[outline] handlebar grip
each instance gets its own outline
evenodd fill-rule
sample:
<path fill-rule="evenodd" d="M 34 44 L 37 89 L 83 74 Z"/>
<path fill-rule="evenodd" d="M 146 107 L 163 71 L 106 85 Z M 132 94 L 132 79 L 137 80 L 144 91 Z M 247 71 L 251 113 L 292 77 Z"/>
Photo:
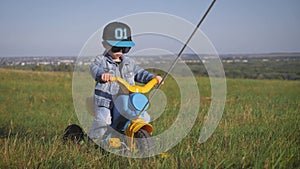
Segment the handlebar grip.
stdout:
<path fill-rule="evenodd" d="M 146 84 L 143 86 L 138 86 L 136 85 L 132 86 L 126 81 L 120 77 L 111 77 L 110 81 L 112 82 L 115 81 L 123 85 L 124 86 L 131 92 L 147 93 L 148 92 L 157 84 L 158 84 L 158 80 L 155 78 L 154 78 Z"/>

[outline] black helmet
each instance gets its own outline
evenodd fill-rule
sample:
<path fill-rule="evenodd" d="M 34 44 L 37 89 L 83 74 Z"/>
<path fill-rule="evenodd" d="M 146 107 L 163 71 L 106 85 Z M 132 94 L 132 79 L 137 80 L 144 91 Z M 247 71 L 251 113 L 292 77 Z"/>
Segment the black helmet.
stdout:
<path fill-rule="evenodd" d="M 81 127 L 75 124 L 71 124 L 73 125 L 69 125 L 65 130 L 63 138 L 63 142 L 66 143 L 68 140 L 71 141 L 76 144 L 82 145 L 84 141 L 84 133 Z"/>

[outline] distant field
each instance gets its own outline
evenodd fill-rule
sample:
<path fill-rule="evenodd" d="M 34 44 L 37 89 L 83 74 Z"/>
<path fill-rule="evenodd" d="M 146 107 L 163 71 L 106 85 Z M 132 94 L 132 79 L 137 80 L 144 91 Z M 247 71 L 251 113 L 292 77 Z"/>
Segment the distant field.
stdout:
<path fill-rule="evenodd" d="M 0 115 L 1 119 L 0 126 L 0 168 L 300 168 L 300 117 L 299 113 L 300 107 L 300 81 L 268 80 L 227 79 L 227 99 L 223 116 L 215 133 L 203 145 L 197 142 L 204 117 L 210 104 L 210 86 L 209 79 L 204 77 L 197 77 L 201 96 L 201 108 L 195 125 L 186 138 L 179 144 L 167 152 L 166 156 L 159 155 L 143 159 L 129 159 L 112 154 L 102 153 L 97 150 L 89 150 L 61 143 L 61 136 L 66 126 L 73 123 L 79 123 L 73 106 L 72 93 L 72 74 L 68 72 L 45 72 L 14 70 L 0 69 Z M 158 120 L 153 123 L 155 133 L 163 130 L 172 124 L 172 112 L 174 107 L 172 103 L 167 106 L 166 111 Z M 169 89 L 167 95 L 171 95 L 174 84 L 166 81 L 164 86 L 165 90 Z"/>
<path fill-rule="evenodd" d="M 243 55 L 231 56 L 231 55 L 220 57 L 223 59 L 222 63 L 226 76 L 232 78 L 259 79 L 268 79 L 291 80 L 300 80 L 300 54 L 296 53 L 290 53 L 288 54 L 275 54 L 247 55 Z M 20 64 L 15 64 L 9 65 L 14 62 L 8 58 L 2 58 L 2 60 L 7 60 L 7 63 L 3 61 L 1 63 L 1 56 L 0 59 L 0 68 L 16 69 L 23 70 L 44 71 L 67 72 L 72 72 L 74 68 L 73 62 L 65 64 L 59 62 L 65 57 L 53 59 L 52 62 L 58 62 L 61 64 L 50 64 L 52 59 L 46 58 L 45 62 L 50 63 L 45 65 L 41 62 L 41 64 L 37 64 L 22 65 L 22 59 L 16 58 L 15 62 Z M 201 76 L 208 76 L 207 70 L 204 64 L 199 61 L 198 56 L 193 56 L 194 60 L 186 60 L 189 67 L 190 67 L 194 74 Z M 165 62 L 172 63 L 172 61 L 168 60 L 163 60 L 161 68 L 165 66 Z M 43 62 L 43 57 L 34 59 L 31 60 L 27 58 L 31 63 L 32 60 L 41 59 Z M 147 62 L 145 66 L 140 60 L 142 67 L 147 67 Z M 136 60 L 142 59 L 139 57 L 135 57 Z M 75 59 L 77 58 L 66 58 L 69 60 Z M 193 62 L 198 60 L 199 62 Z"/>

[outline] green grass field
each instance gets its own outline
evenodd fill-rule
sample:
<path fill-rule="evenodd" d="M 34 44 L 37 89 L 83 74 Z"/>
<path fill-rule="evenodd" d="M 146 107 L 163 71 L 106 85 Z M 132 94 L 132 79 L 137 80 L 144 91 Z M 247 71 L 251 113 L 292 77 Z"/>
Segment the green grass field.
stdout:
<path fill-rule="evenodd" d="M 166 156 L 159 155 L 142 159 L 133 159 L 122 157 L 109 153 L 104 153 L 97 150 L 89 150 L 71 145 L 62 145 L 61 138 L 66 126 L 73 123 L 79 123 L 73 106 L 72 93 L 72 73 L 60 73 L 23 71 L 0 69 L 0 115 L 1 119 L 0 126 L 0 168 L 300 168 L 300 81 L 266 80 L 227 79 L 227 99 L 223 116 L 216 131 L 205 143 L 199 145 L 198 140 L 203 118 L 206 114 L 210 103 L 210 84 L 208 78 L 201 77 L 197 78 L 200 88 L 201 98 L 201 108 L 195 125 L 186 138 L 176 146 L 167 152 Z M 172 124 L 172 105 L 168 105 L 166 112 L 154 123 L 154 130 L 158 132 Z M 163 87 L 166 89 L 175 87 L 167 81 Z"/>

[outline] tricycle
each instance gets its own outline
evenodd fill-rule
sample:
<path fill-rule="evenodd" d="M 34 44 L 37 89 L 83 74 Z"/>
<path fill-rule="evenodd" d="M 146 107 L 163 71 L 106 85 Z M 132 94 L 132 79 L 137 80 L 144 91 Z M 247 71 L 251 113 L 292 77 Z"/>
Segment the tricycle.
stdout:
<path fill-rule="evenodd" d="M 150 123 L 150 116 L 146 111 L 149 107 L 149 99 L 145 95 L 145 93 L 148 93 L 154 86 L 158 84 L 158 80 L 154 78 L 143 86 L 137 86 L 139 85 L 132 86 L 128 84 L 125 80 L 120 77 L 112 77 L 109 82 L 117 82 L 122 90 L 123 92 L 114 97 L 114 105 L 112 111 L 112 122 L 110 126 L 106 132 L 100 144 L 102 148 L 111 151 L 122 151 L 128 153 L 132 153 L 135 155 L 149 154 L 154 148 L 154 142 L 151 136 L 153 131 L 153 127 Z M 70 128 L 74 127 L 78 128 L 78 125 L 73 124 L 67 127 L 65 131 L 64 140 L 66 140 L 69 138 L 76 142 L 77 144 L 84 145 L 85 141 L 82 137 L 82 133 L 77 137 L 72 136 L 72 133 Z M 93 111 L 92 105 L 94 99 L 88 98 L 87 101 L 87 106 L 90 112 Z"/>

